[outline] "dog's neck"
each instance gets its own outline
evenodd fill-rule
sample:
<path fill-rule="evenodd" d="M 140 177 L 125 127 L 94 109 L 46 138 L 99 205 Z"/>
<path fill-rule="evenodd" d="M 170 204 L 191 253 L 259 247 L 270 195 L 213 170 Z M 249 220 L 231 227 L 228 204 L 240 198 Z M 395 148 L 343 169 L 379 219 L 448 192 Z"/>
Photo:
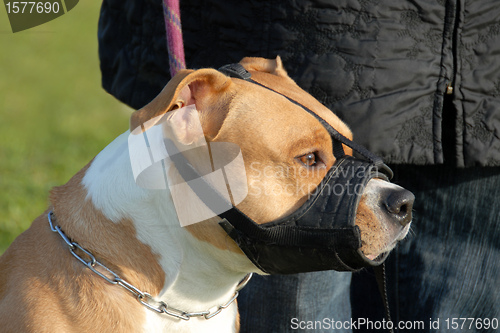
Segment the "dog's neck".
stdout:
<path fill-rule="evenodd" d="M 248 271 L 249 261 L 241 254 L 220 249 L 195 237 L 179 224 L 169 190 L 146 190 L 136 185 L 131 170 L 127 143 L 128 131 L 117 138 L 95 158 L 81 176 L 81 188 L 86 198 L 81 193 L 65 195 L 65 204 L 70 206 L 71 198 L 86 201 L 81 211 L 74 211 L 61 217 L 61 227 L 82 245 L 88 244 L 90 251 L 96 251 L 95 255 L 105 257 L 96 259 L 115 265 L 127 276 L 121 277 L 143 288 L 154 285 L 158 292 L 144 290 L 170 306 L 188 312 L 200 312 L 224 304 L 233 296 L 238 283 Z M 160 319 L 156 312 L 146 311 L 148 325 L 154 324 L 158 332 L 180 322 L 174 318 Z M 227 316 L 236 318 L 236 306 L 234 305 L 212 319 L 208 320 L 198 318 L 189 321 L 200 323 L 205 320 L 204 326 L 221 325 L 220 320 L 228 322 Z M 107 241 L 107 247 L 99 247 L 101 243 L 106 243 L 105 234 L 114 239 Z M 146 261 L 152 267 L 148 273 L 140 270 L 147 270 Z M 78 216 L 72 221 L 63 221 L 72 216 Z M 142 258 L 138 257 L 137 252 L 145 253 Z M 152 281 L 138 281 L 145 278 Z M 95 242 L 90 238 L 99 237 Z M 159 274 L 162 281 L 159 285 Z"/>

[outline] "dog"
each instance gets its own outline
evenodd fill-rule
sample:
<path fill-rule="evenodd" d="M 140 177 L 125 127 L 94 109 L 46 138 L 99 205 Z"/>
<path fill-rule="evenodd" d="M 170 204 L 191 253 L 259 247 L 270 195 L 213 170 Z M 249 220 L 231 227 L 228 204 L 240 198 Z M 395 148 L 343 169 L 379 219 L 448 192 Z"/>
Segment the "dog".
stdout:
<path fill-rule="evenodd" d="M 148 190 L 137 185 L 132 174 L 128 145 L 130 132 L 152 119 L 189 105 L 195 105 L 200 114 L 200 122 L 207 142 L 231 142 L 240 146 L 247 172 L 248 194 L 238 205 L 239 209 L 259 224 L 276 220 L 294 211 L 306 201 L 308 194 L 295 188 L 314 190 L 335 162 L 330 136 L 319 121 L 279 95 L 243 80 L 233 79 L 214 69 L 181 70 L 152 102 L 131 115 L 130 130 L 118 137 L 64 185 L 54 188 L 50 194 L 50 208 L 32 222 L 31 227 L 20 235 L 0 258 L 0 319 L 4 332 L 237 332 L 239 323 L 235 299 L 242 280 L 251 272 L 262 273 L 218 224 L 221 218 L 215 217 L 182 227 L 178 223 L 172 199 L 167 191 Z M 390 250 L 407 234 L 410 227 L 413 198 L 411 193 L 393 184 L 373 178 L 366 186 L 357 211 L 356 223 L 361 231 L 362 251 L 370 259 Z M 329 110 L 298 86 L 287 74 L 279 57 L 275 59 L 245 58 L 240 63 L 258 80 L 287 93 L 319 115 L 346 138 L 353 139 L 350 129 Z M 189 137 L 189 126 L 178 125 L 177 136 Z M 279 168 L 290 171 L 270 174 L 261 171 Z M 272 190 L 277 188 L 293 190 L 279 193 Z M 346 153 L 352 153 L 351 148 L 344 146 Z"/>

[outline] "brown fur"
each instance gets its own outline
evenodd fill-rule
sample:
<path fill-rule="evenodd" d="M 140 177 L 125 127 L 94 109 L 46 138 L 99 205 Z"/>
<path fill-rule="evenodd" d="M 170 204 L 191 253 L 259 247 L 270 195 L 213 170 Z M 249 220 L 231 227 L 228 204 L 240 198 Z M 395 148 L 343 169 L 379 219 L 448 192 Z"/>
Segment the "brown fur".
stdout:
<path fill-rule="evenodd" d="M 232 252 L 238 253 L 242 253 L 242 251 L 223 229 L 219 226 L 220 218 L 214 218 L 209 220 L 194 224 L 188 225 L 184 228 L 189 232 L 195 237 L 199 240 L 209 243 L 220 249 L 224 250 L 228 250 Z"/>
<path fill-rule="evenodd" d="M 376 254 L 387 245 L 388 232 L 384 226 L 377 218 L 371 209 L 367 206 L 363 197 L 361 198 L 357 211 L 356 218 L 356 224 L 360 228 L 362 244 L 361 250 L 365 255 Z"/>

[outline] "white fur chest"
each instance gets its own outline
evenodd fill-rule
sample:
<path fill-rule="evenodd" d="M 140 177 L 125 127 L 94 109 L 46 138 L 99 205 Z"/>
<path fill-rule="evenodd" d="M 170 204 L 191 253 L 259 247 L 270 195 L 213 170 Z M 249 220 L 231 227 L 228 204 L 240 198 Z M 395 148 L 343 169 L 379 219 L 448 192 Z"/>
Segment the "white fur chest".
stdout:
<path fill-rule="evenodd" d="M 111 221 L 119 221 L 123 218 L 130 218 L 135 226 L 137 239 L 151 248 L 165 274 L 165 280 L 161 293 L 153 297 L 173 307 L 187 312 L 206 311 L 214 312 L 218 306 L 226 304 L 233 296 L 237 285 L 247 272 L 254 270 L 253 266 L 244 255 L 215 247 L 210 243 L 199 240 L 183 228 L 176 217 L 169 191 L 156 191 L 142 189 L 135 184 L 131 172 L 127 146 L 128 133 L 124 133 L 98 155 L 85 175 L 83 182 L 88 191 L 88 196 L 96 207 Z M 142 332 L 236 332 L 237 306 L 235 302 L 208 320 L 203 317 L 193 317 L 188 320 L 184 320 L 143 308 L 145 321 L 142 325 Z"/>

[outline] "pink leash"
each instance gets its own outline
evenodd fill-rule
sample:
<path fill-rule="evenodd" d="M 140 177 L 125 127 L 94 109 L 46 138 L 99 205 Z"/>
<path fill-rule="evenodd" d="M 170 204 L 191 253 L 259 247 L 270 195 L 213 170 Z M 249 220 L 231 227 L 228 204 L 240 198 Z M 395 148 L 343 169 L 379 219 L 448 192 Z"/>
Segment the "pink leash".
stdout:
<path fill-rule="evenodd" d="M 164 17 L 166 32 L 167 46 L 169 57 L 170 72 L 172 77 L 180 70 L 186 68 L 181 24 L 179 0 L 163 0 Z"/>

